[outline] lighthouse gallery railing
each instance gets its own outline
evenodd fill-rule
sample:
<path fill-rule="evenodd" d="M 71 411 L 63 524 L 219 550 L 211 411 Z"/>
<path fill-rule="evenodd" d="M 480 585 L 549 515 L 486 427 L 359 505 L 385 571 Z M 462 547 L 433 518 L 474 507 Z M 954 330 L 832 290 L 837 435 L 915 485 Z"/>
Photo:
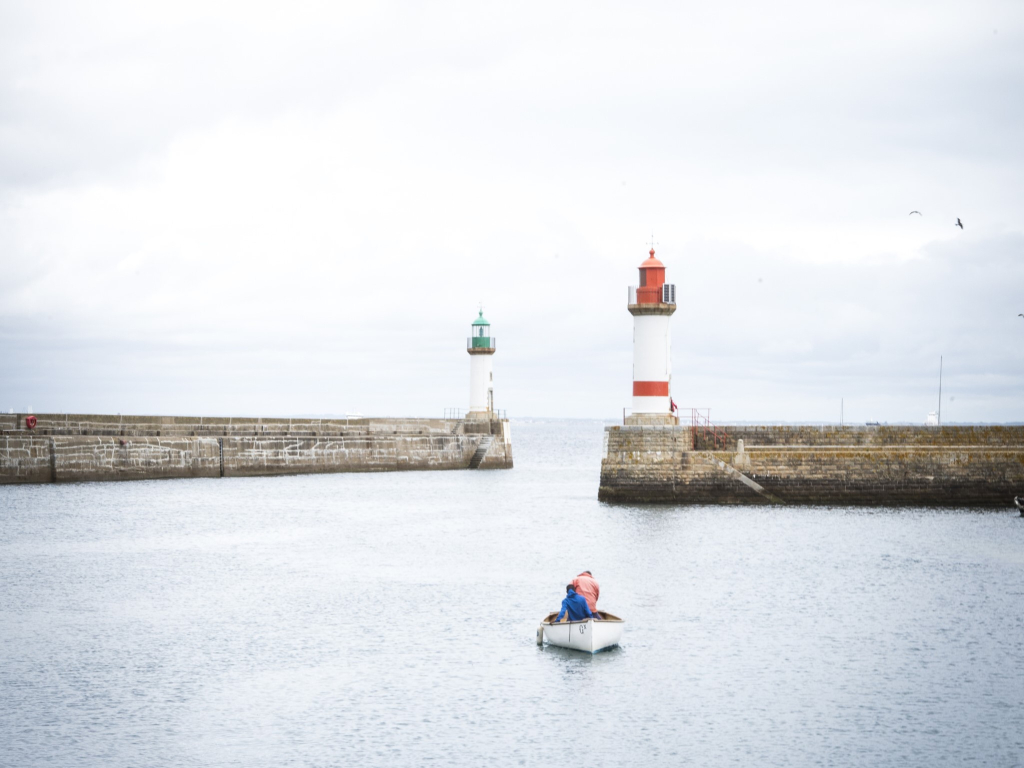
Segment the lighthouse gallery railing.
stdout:
<path fill-rule="evenodd" d="M 664 283 L 661 288 L 661 303 L 668 304 L 676 304 L 676 288 L 675 284 Z M 637 292 L 640 286 L 628 286 L 628 305 L 634 305 L 638 304 Z"/>

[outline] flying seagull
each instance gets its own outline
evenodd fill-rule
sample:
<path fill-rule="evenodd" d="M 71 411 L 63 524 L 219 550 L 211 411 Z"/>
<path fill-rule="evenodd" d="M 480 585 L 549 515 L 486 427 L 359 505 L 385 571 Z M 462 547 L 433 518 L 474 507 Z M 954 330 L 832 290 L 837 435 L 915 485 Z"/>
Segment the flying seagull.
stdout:
<path fill-rule="evenodd" d="M 963 231 L 963 226 L 959 218 L 957 218 L 956 226 L 960 227 Z"/>
<path fill-rule="evenodd" d="M 919 211 L 915 210 L 913 211 L 912 211 L 907 215 L 919 214 L 917 215 L 922 215 Z"/>

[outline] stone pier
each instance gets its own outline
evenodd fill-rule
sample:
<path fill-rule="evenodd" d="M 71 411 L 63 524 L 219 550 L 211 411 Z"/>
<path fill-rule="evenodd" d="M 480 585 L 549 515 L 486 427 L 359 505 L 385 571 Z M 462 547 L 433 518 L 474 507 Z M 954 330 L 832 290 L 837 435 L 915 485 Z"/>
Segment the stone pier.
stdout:
<path fill-rule="evenodd" d="M 798 426 L 718 427 L 718 435 L 689 427 L 626 425 L 606 428 L 599 492 L 600 500 L 631 503 L 664 502 L 690 504 L 790 504 L 892 506 L 969 506 L 1010 507 L 1014 496 L 1024 493 L 1024 426 L 913 427 L 909 426 Z"/>
<path fill-rule="evenodd" d="M 310 473 L 466 469 L 508 469 L 513 467 L 510 426 L 507 420 L 365 418 L 353 419 L 281 419 L 37 414 L 34 428 L 28 428 L 26 414 L 0 415 L 0 484 L 175 478 L 305 474 Z"/>

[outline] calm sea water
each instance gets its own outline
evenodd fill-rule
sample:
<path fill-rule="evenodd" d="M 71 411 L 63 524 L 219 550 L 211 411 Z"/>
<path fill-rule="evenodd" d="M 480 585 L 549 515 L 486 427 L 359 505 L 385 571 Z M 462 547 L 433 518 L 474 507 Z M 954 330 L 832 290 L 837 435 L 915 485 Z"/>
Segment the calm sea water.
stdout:
<path fill-rule="evenodd" d="M 13 766 L 648 765 L 804 766 L 1019 765 L 1024 761 L 1024 522 L 1014 511 L 610 506 L 596 502 L 602 426 L 599 422 L 515 422 L 513 471 L 365 474 L 0 488 L 0 765 Z M 621 648 L 594 657 L 534 644 L 542 614 L 558 606 L 567 581 L 582 569 L 592 570 L 602 587 L 601 605 L 628 620 Z"/>

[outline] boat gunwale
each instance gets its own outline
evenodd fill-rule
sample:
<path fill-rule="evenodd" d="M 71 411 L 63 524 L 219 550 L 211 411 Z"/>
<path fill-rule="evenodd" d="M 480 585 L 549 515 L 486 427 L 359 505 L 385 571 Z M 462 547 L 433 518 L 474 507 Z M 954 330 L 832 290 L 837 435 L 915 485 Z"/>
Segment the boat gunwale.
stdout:
<path fill-rule="evenodd" d="M 625 623 L 624 620 L 612 614 L 606 614 L 615 618 L 588 618 L 580 620 L 573 620 L 557 622 L 552 619 L 557 616 L 557 612 L 551 612 L 540 622 L 544 625 L 555 626 L 566 626 L 585 623 L 591 621 L 596 621 L 602 623 Z"/>

